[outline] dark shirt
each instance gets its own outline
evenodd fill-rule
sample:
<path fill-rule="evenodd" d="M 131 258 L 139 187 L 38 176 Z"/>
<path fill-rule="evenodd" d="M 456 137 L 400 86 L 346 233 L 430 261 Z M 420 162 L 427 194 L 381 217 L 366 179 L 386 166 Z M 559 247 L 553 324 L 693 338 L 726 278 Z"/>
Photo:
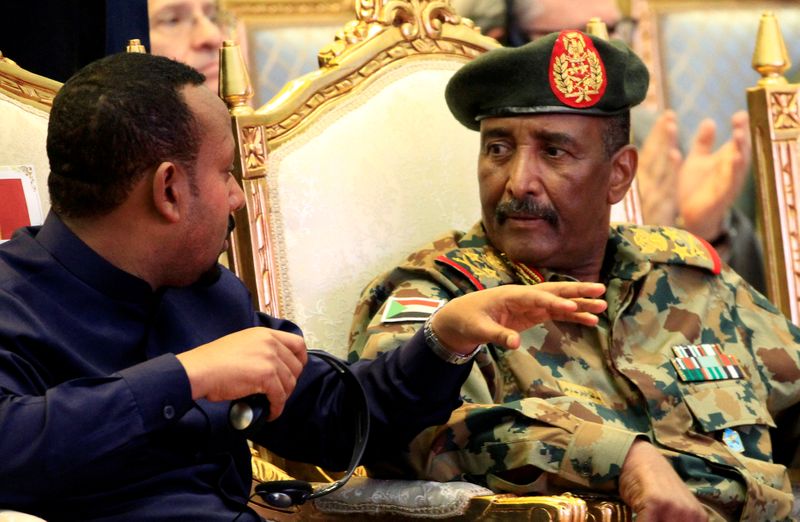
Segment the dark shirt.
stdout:
<path fill-rule="evenodd" d="M 52 212 L 43 226 L 21 229 L 12 240 L 0 246 L 0 506 L 35 514 L 53 520 L 232 520 L 244 507 L 252 479 L 247 442 L 227 425 L 228 402 L 193 401 L 187 375 L 174 355 L 250 326 L 261 326 L 299 334 L 297 325 L 253 311 L 249 294 L 239 280 L 223 267 L 217 281 L 152 291 L 146 282 L 114 267 L 77 238 Z M 429 425 L 444 422 L 459 403 L 458 393 L 471 365 L 451 366 L 437 358 L 418 335 L 394 355 L 352 365 L 370 400 L 372 431 L 365 460 L 375 460 L 381 453 L 402 451 L 417 432 Z M 344 418 L 350 413 L 342 379 L 325 363 L 311 356 L 281 417 L 266 427 L 256 440 L 285 458 L 316 463 L 334 469 L 346 468 L 355 437 Z M 237 520 L 257 519 L 249 510 Z"/>

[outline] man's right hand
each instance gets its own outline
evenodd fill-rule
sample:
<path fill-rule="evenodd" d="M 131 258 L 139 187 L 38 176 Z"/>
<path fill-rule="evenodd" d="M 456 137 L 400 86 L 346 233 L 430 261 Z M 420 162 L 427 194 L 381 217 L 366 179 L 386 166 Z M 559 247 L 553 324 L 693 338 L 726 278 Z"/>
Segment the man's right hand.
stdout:
<path fill-rule="evenodd" d="M 307 360 L 306 344 L 301 336 L 262 327 L 254 327 L 231 334 L 177 355 L 178 360 L 183 364 L 191 384 L 193 400 L 203 398 L 213 401 L 232 400 L 258 393 L 266 394 L 270 403 L 270 421 L 280 415 L 289 396 L 294 389 L 298 378 Z"/>
<path fill-rule="evenodd" d="M 707 522 L 708 516 L 702 505 L 689 490 L 668 461 L 652 444 L 643 440 L 636 440 L 631 447 L 623 464 L 619 481 L 619 490 L 621 498 L 635 512 L 637 522 L 671 521 L 690 522 Z"/>
<path fill-rule="evenodd" d="M 485 343 L 493 343 L 517 350 L 520 344 L 519 332 L 548 320 L 573 322 L 590 326 L 596 325 L 598 321 L 596 314 L 603 312 L 608 304 L 600 298 L 605 291 L 605 285 L 598 283 L 576 282 L 547 282 L 534 285 L 506 285 L 463 295 L 448 302 L 432 317 L 432 327 L 443 344 L 453 351 L 464 354 L 474 350 L 476 346 Z"/>

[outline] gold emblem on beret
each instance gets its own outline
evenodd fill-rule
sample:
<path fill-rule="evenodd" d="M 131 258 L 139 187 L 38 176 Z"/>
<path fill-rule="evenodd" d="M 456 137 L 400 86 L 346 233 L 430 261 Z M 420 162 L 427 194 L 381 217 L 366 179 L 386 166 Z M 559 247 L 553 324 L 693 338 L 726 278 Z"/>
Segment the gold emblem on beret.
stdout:
<path fill-rule="evenodd" d="M 587 108 L 596 104 L 602 97 L 605 92 L 607 82 L 604 65 L 592 41 L 582 33 L 577 31 L 562 31 L 554 43 L 550 65 L 550 79 L 551 89 L 558 99 L 567 106 L 578 108 Z"/>

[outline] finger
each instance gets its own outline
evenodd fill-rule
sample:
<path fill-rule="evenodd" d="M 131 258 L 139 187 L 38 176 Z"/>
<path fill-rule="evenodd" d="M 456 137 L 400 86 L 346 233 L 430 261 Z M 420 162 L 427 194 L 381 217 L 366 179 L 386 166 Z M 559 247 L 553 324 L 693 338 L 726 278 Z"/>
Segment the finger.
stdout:
<path fill-rule="evenodd" d="M 269 420 L 275 420 L 282 412 L 286 402 L 294 389 L 297 381 L 296 378 L 286 365 L 277 364 L 272 374 L 262 382 L 263 392 L 268 398 L 270 403 L 270 411 Z"/>
<path fill-rule="evenodd" d="M 699 125 L 690 150 L 690 154 L 695 154 L 706 155 L 711 153 L 714 144 L 716 133 L 716 126 L 713 120 L 706 118 Z"/>
<path fill-rule="evenodd" d="M 287 348 L 292 355 L 300 362 L 302 368 L 307 363 L 307 348 L 303 337 L 292 333 L 269 329 L 270 334 L 282 345 Z"/>
<path fill-rule="evenodd" d="M 741 110 L 734 113 L 731 117 L 731 124 L 733 128 L 747 129 L 749 125 L 749 119 L 748 112 L 744 110 Z"/>
<path fill-rule="evenodd" d="M 554 318 L 555 320 L 571 322 L 581 324 L 587 326 L 595 326 L 599 323 L 599 318 L 595 314 L 588 312 L 577 312 L 575 313 L 566 315 L 558 318 Z"/>
<path fill-rule="evenodd" d="M 578 304 L 578 312 L 587 312 L 595 314 L 601 313 L 606 309 L 608 304 L 605 300 L 599 299 L 576 298 L 572 300 Z"/>
<path fill-rule="evenodd" d="M 598 297 L 604 294 L 606 289 L 605 285 L 601 283 L 569 282 L 547 282 L 531 287 L 537 290 L 542 290 L 554 295 L 564 298 L 579 298 L 588 297 L 586 298 Z"/>

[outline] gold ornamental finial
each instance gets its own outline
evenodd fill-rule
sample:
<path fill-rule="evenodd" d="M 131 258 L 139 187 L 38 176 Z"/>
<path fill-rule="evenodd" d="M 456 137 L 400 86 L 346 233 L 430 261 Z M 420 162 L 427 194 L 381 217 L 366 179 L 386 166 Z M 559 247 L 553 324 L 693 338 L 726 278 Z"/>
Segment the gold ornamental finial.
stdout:
<path fill-rule="evenodd" d="M 780 29 L 777 19 L 771 11 L 765 11 L 760 19 L 752 61 L 752 66 L 762 77 L 758 82 L 759 86 L 787 84 L 787 79 L 782 75 L 791 65 L 787 50 Z"/>
<path fill-rule="evenodd" d="M 586 28 L 586 33 L 600 38 L 604 40 L 609 40 L 609 36 L 606 25 L 601 19 L 597 17 L 592 17 L 588 22 Z"/>
<path fill-rule="evenodd" d="M 253 96 L 253 91 L 239 46 L 232 40 L 224 40 L 220 52 L 219 96 L 226 102 L 231 113 L 235 115 L 252 113 L 252 108 L 247 104 Z"/>
<path fill-rule="evenodd" d="M 131 53 L 145 53 L 147 52 L 145 48 L 141 43 L 140 39 L 129 39 L 128 43 L 126 47 L 126 52 Z"/>

